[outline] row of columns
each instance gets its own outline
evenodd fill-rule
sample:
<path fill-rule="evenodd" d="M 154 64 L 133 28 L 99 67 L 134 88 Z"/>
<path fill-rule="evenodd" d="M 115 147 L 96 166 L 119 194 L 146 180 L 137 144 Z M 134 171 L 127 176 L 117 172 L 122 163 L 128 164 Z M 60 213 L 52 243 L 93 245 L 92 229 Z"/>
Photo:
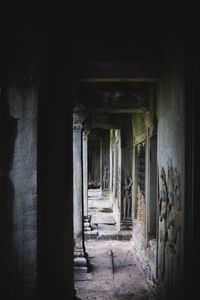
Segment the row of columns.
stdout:
<path fill-rule="evenodd" d="M 77 271 L 83 273 L 87 273 L 87 256 L 84 243 L 84 231 L 91 230 L 90 223 L 90 218 L 88 215 L 88 139 L 89 131 L 83 125 L 85 119 L 85 115 L 79 112 L 73 114 L 73 186 L 74 218 L 74 259 L 75 275 Z M 111 174 L 113 182 L 110 190 L 113 192 L 114 214 L 116 221 L 119 226 L 119 229 L 129 229 L 132 224 L 132 220 L 127 216 L 122 213 L 125 209 L 124 205 L 129 205 L 128 201 L 131 201 L 131 197 L 127 192 L 121 196 L 121 151 L 120 147 L 121 145 L 119 141 L 120 137 L 119 130 L 117 130 L 111 139 L 112 143 L 114 138 L 114 148 L 111 157 L 111 165 L 112 169 Z M 129 187 L 123 186 L 123 190 Z M 113 162 L 115 166 L 112 166 Z"/>

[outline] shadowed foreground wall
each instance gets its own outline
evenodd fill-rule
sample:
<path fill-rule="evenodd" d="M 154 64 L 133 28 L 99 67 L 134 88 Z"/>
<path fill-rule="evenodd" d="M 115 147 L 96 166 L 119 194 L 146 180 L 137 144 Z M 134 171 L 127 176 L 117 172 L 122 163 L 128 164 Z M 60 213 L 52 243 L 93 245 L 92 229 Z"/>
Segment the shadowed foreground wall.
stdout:
<path fill-rule="evenodd" d="M 2 115 L 1 138 L 3 138 L 3 147 L 1 147 L 1 191 L 1 231 L 3 247 L 1 247 L 1 269 L 0 267 L 2 290 L 6 292 L 5 295 L 9 299 L 28 299 L 35 296 L 36 288 L 36 275 L 37 261 L 36 257 L 37 247 L 37 228 L 36 224 L 37 194 L 36 178 L 37 174 L 36 149 L 37 137 L 37 85 L 30 82 L 10 82 L 9 86 L 3 90 L 1 97 L 1 109 Z"/>
<path fill-rule="evenodd" d="M 38 82 L 26 81 L 10 82 L 8 86 L 2 90 L 1 99 L 0 121 L 1 123 L 0 136 L 2 143 L 0 150 L 0 206 L 1 217 L 0 236 L 1 240 L 0 263 L 1 292 L 5 295 L 4 300 L 33 299 L 45 297 L 49 299 L 60 299 L 73 298 L 73 246 L 72 195 L 71 191 L 72 181 L 72 142 L 71 138 L 72 130 L 71 98 L 66 90 L 63 92 L 56 78 L 46 76 L 38 88 Z M 39 111 L 39 120 L 36 118 Z M 52 87 L 50 91 L 48 86 Z"/>
<path fill-rule="evenodd" d="M 71 100 L 70 94 L 66 92 L 66 78 L 63 74 L 61 78 L 50 72 L 50 76 L 46 76 L 39 89 L 39 107 L 38 136 L 38 272 L 39 288 L 41 296 L 50 299 L 73 299 L 73 223 L 72 200 L 72 116 L 70 100 Z M 61 85 L 61 81 L 65 82 L 64 92 Z"/>
<path fill-rule="evenodd" d="M 148 206 L 148 190 L 145 191 L 145 213 L 144 226 L 148 233 L 141 234 L 142 230 L 138 229 L 138 222 L 136 214 L 135 225 L 133 229 L 133 241 L 138 257 L 147 276 L 147 279 L 153 280 L 159 284 L 161 295 L 161 299 L 182 299 L 182 294 L 184 259 L 184 210 L 185 202 L 184 198 L 185 190 L 185 167 L 184 163 L 185 155 L 185 102 L 184 71 L 185 69 L 182 50 L 175 43 L 168 45 L 164 62 L 162 76 L 157 84 L 157 107 L 156 111 L 157 125 L 157 157 L 158 173 L 157 200 L 156 198 L 157 208 L 156 235 L 152 236 L 148 234 L 149 215 Z M 146 117 L 141 123 L 145 128 Z M 136 118 L 132 128 L 136 128 Z M 145 161 L 145 168 L 147 173 L 147 167 Z M 136 134 L 135 138 L 137 141 L 138 137 Z"/>

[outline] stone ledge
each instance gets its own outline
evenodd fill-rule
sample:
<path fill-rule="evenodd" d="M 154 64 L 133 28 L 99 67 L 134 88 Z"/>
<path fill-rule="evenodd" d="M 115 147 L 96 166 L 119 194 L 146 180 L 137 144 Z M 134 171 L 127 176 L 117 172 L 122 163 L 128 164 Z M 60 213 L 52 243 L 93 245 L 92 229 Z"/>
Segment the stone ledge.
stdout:
<path fill-rule="evenodd" d="M 131 240 L 132 236 L 132 233 L 129 231 L 110 232 L 100 232 L 96 230 L 93 232 L 85 232 L 85 240 L 93 239 L 104 240 Z"/>

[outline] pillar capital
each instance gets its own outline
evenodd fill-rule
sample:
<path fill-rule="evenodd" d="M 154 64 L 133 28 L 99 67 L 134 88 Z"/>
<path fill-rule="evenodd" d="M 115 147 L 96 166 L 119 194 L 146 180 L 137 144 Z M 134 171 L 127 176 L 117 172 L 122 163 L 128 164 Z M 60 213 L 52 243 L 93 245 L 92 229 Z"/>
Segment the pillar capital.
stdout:
<path fill-rule="evenodd" d="M 83 126 L 84 116 L 83 117 L 81 113 L 76 113 L 78 112 L 74 113 L 73 114 L 73 130 L 82 130 Z"/>
<path fill-rule="evenodd" d="M 82 130 L 83 126 L 84 123 L 87 116 L 86 111 L 84 106 L 80 104 L 77 104 L 74 109 L 73 112 L 73 130 Z"/>
<path fill-rule="evenodd" d="M 83 131 L 83 139 L 86 140 L 88 139 L 88 135 L 90 134 L 90 128 L 88 126 L 84 126 Z"/>

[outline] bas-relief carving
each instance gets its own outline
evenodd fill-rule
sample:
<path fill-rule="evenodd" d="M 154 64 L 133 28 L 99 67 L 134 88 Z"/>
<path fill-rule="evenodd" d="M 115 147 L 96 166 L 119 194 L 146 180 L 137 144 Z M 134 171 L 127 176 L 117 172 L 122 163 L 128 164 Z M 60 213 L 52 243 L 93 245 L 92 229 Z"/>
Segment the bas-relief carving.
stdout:
<path fill-rule="evenodd" d="M 132 195 L 132 185 L 133 181 L 131 176 L 127 171 L 124 175 L 123 180 L 123 186 L 122 203 L 122 219 L 131 219 L 131 213 Z"/>
<path fill-rule="evenodd" d="M 137 159 L 138 163 L 137 172 L 137 181 L 139 188 L 140 186 L 140 191 L 144 196 L 144 200 L 145 198 L 145 143 L 143 142 L 139 144 L 138 144 L 136 149 L 137 151 Z"/>
<path fill-rule="evenodd" d="M 136 206 L 136 217 L 137 221 L 143 235 L 145 234 L 145 143 L 143 142 L 139 144 L 138 144 L 136 148 L 137 162 L 137 177 L 136 175 L 137 181 L 137 191 L 136 197 L 137 201 Z"/>
<path fill-rule="evenodd" d="M 143 194 L 141 193 L 140 188 L 138 185 L 137 196 L 137 219 L 141 224 L 142 225 L 144 226 L 145 216 L 145 199 Z"/>
<path fill-rule="evenodd" d="M 180 257 L 180 241 L 181 219 L 181 193 L 180 174 L 177 168 L 174 168 L 171 161 L 168 163 L 167 176 L 164 168 L 162 166 L 160 173 L 160 177 L 161 183 L 159 199 L 159 251 L 158 255 L 159 265 L 160 274 L 163 279 L 165 279 L 168 290 L 173 290 L 174 281 L 171 279 L 175 276 L 177 264 Z"/>
<path fill-rule="evenodd" d="M 165 272 L 165 255 L 166 237 L 167 239 L 166 232 L 167 234 L 166 227 L 167 210 L 168 198 L 168 192 L 166 174 L 164 168 L 162 167 L 160 172 L 161 186 L 160 190 L 159 207 L 159 254 L 158 253 L 159 259 L 159 266 L 161 274 L 161 276 L 164 276 Z"/>

